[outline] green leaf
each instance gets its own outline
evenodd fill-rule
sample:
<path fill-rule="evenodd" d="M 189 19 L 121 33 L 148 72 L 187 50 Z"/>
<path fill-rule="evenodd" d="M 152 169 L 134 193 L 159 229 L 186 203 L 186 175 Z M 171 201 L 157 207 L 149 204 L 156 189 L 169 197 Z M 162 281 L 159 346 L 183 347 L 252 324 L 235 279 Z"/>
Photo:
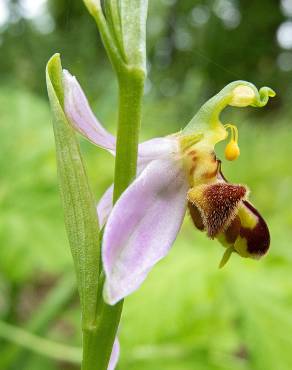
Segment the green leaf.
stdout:
<path fill-rule="evenodd" d="M 86 327 L 93 324 L 95 316 L 98 285 L 100 253 L 99 236 L 99 230 L 95 205 L 80 151 L 79 145 L 74 132 L 67 120 L 63 108 L 63 100 L 62 69 L 59 55 L 55 54 L 48 62 L 46 73 L 47 86 L 53 117 L 53 123 L 56 148 L 58 172 L 60 189 L 64 212 L 65 224 L 76 270 L 79 292 L 81 301 L 83 320 L 83 325 Z"/>

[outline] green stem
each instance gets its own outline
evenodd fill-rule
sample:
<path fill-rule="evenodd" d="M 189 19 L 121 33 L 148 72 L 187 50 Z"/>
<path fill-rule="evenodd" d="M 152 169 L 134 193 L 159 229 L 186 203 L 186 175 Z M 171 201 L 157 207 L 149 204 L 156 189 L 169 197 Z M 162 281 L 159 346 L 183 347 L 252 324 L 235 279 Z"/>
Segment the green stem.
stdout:
<path fill-rule="evenodd" d="M 113 345 L 120 319 L 122 310 L 123 302 L 121 302 L 114 306 L 108 306 L 105 302 L 101 302 L 101 310 L 97 318 L 96 326 L 83 331 L 83 355 L 82 370 L 106 370 L 108 367 Z"/>
<path fill-rule="evenodd" d="M 114 204 L 120 196 L 136 176 L 138 145 L 141 120 L 141 111 L 145 76 L 144 71 L 139 69 L 129 68 L 119 77 L 119 105 L 118 128 L 116 154 L 115 169 L 114 192 Z"/>
<path fill-rule="evenodd" d="M 141 119 L 141 110 L 145 76 L 143 70 L 131 68 L 126 68 L 119 76 L 119 106 L 118 127 L 115 170 L 114 193 L 114 201 L 115 203 L 122 193 L 129 185 L 136 176 L 138 145 L 139 134 Z M 95 324 L 90 327 L 83 328 L 83 355 L 82 370 L 106 370 L 108 365 L 114 341 L 122 312 L 123 300 L 114 306 L 107 305 L 102 298 L 100 288 Z M 103 285 L 104 276 L 101 276 L 99 286 Z"/>

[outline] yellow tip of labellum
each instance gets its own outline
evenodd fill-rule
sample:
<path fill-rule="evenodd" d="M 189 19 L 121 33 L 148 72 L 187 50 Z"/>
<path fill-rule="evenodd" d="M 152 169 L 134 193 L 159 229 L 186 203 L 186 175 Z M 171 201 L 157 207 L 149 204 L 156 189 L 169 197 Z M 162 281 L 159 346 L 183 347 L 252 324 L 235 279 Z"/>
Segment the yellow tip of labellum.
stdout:
<path fill-rule="evenodd" d="M 238 145 L 236 141 L 232 140 L 231 140 L 227 145 L 225 149 L 225 158 L 230 161 L 236 160 L 238 158 L 240 154 L 240 150 Z"/>
<path fill-rule="evenodd" d="M 220 262 L 219 267 L 220 269 L 224 267 L 229 260 L 233 251 L 234 251 L 233 247 L 228 247 L 230 248 L 227 248 L 223 255 L 223 256 Z"/>

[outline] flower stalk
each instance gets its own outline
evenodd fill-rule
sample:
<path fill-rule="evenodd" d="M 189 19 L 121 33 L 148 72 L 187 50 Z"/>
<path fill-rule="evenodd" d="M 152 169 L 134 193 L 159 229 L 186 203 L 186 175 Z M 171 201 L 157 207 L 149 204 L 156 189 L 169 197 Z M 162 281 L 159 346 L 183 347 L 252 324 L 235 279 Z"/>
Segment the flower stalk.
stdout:
<path fill-rule="evenodd" d="M 144 88 L 144 73 L 139 70 L 129 69 L 119 78 L 119 104 L 118 127 L 116 153 L 114 188 L 114 202 L 119 198 L 122 193 L 136 176 L 138 145 L 141 117 L 142 100 Z"/>
<path fill-rule="evenodd" d="M 136 69 L 126 70 L 119 80 L 119 102 L 118 127 L 115 168 L 114 189 L 113 202 L 115 203 L 126 188 L 136 176 L 138 145 L 141 117 L 142 100 L 144 87 L 144 74 Z M 82 370 L 106 369 L 107 364 L 110 356 L 122 312 L 123 300 L 113 306 L 106 304 L 100 295 L 99 302 L 99 310 L 97 318 L 97 327 L 83 332 L 84 342 L 83 365 Z M 101 286 L 104 281 L 103 276 L 100 279 Z"/>
<path fill-rule="evenodd" d="M 146 72 L 146 32 L 147 4 L 146 0 L 120 2 L 113 0 L 106 2 L 104 12 L 99 1 L 84 0 L 85 5 L 95 20 L 100 32 L 106 51 L 116 73 L 119 87 L 118 130 L 117 134 L 113 202 L 114 204 L 136 176 L 138 149 L 142 102 Z M 96 327 L 83 332 L 84 348 L 82 370 L 106 369 L 114 343 L 123 307 L 123 300 L 113 306 L 104 302 L 101 292 L 104 282 L 104 276 L 102 273 L 99 280 L 99 294 L 96 318 Z"/>
<path fill-rule="evenodd" d="M 139 70 L 133 68 L 131 69 L 125 69 L 124 73 L 119 76 L 119 100 L 118 127 L 116 151 L 115 169 L 113 203 L 115 203 L 123 192 L 129 185 L 136 176 L 139 134 L 141 121 L 141 112 L 144 87 L 145 74 Z M 107 369 L 107 365 L 109 360 L 119 324 L 123 306 L 123 300 L 112 306 L 104 302 L 101 293 L 98 302 L 98 309 L 95 327 L 83 331 L 83 357 L 82 370 L 100 370 Z M 104 282 L 103 275 L 100 276 L 100 288 L 101 290 Z"/>

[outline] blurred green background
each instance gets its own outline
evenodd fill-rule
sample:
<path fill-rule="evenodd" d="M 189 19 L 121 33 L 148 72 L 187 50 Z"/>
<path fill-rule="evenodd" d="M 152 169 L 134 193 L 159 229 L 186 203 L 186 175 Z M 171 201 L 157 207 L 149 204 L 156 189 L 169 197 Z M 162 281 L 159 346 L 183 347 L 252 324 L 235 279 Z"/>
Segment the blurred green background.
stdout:
<path fill-rule="evenodd" d="M 228 109 L 223 116 L 223 121 L 238 124 L 241 156 L 234 164 L 223 161 L 223 172 L 232 182 L 247 184 L 251 190 L 251 199 L 269 223 L 272 241 L 270 253 L 261 261 L 250 261 L 234 256 L 222 271 L 217 268 L 223 250 L 217 241 L 211 241 L 193 227 L 188 216 L 169 256 L 155 267 L 141 289 L 126 300 L 120 332 L 121 352 L 118 370 L 290 370 L 292 366 L 292 176 L 291 169 L 292 147 L 292 0 L 217 0 L 213 1 L 179 0 L 150 0 L 148 28 L 148 78 L 145 91 L 141 140 L 177 131 L 185 125 L 203 102 L 232 80 L 241 79 L 249 80 L 258 86 L 267 85 L 275 89 L 278 95 L 263 109 Z M 44 71 L 46 62 L 54 52 L 61 52 L 64 67 L 78 76 L 98 117 L 110 131 L 115 132 L 117 91 L 115 78 L 104 53 L 96 27 L 80 0 L 0 0 L 0 174 L 0 370 L 61 370 L 78 369 L 80 338 L 80 313 L 70 252 L 64 229 L 57 183 L 53 134 L 45 87 Z M 110 156 L 81 139 L 81 143 L 96 200 L 112 181 L 114 163 Z M 223 146 L 218 146 L 218 156 L 222 158 Z"/>

